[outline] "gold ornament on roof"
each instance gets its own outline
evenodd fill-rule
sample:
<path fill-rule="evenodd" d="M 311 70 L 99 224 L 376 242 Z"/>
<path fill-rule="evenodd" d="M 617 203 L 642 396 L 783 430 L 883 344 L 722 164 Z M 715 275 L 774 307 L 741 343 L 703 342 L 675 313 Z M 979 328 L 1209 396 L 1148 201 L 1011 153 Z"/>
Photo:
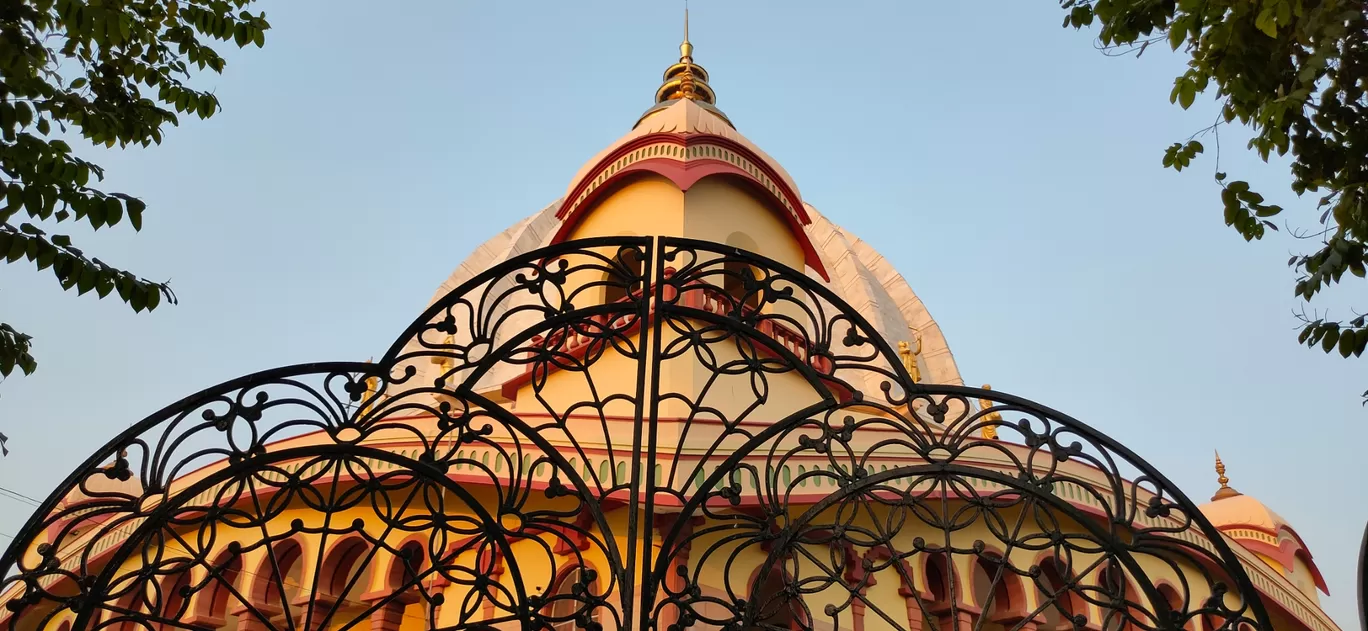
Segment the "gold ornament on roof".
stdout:
<path fill-rule="evenodd" d="M 1213 501 L 1241 495 L 1238 491 L 1229 486 L 1229 478 L 1226 477 L 1226 468 L 1217 451 L 1215 454 L 1215 469 L 1218 475 L 1218 481 L 1220 487 L 1212 498 Z"/>
<path fill-rule="evenodd" d="M 431 358 L 430 363 L 437 366 L 440 370 L 439 377 L 444 378 L 446 373 L 450 370 L 454 363 L 451 357 L 446 355 L 439 355 Z M 441 342 L 445 346 L 454 346 L 454 335 L 449 335 Z"/>
<path fill-rule="evenodd" d="M 917 360 L 921 353 L 923 345 L 920 333 L 914 327 L 908 326 L 913 334 L 915 347 L 907 341 L 900 341 L 898 344 L 898 352 L 903 364 L 913 383 L 920 383 L 922 379 L 920 368 Z"/>
<path fill-rule="evenodd" d="M 692 55 L 694 48 L 689 38 L 689 19 L 688 8 L 686 3 L 684 25 L 684 37 L 680 47 L 680 57 L 678 62 L 672 65 L 665 71 L 662 84 L 656 93 L 656 103 L 660 104 L 682 99 L 692 100 L 710 106 L 716 104 L 716 95 L 708 84 L 708 74 L 702 67 L 695 64 Z"/>
<path fill-rule="evenodd" d="M 986 439 L 998 439 L 997 426 L 992 424 L 986 424 L 981 430 L 981 436 Z M 1002 415 L 996 411 L 986 412 L 982 419 L 985 423 L 1000 423 L 1003 419 Z M 980 398 L 978 401 L 981 411 L 985 411 L 989 410 L 994 406 L 994 402 L 986 398 Z M 982 390 L 991 390 L 991 384 L 983 384 Z"/>

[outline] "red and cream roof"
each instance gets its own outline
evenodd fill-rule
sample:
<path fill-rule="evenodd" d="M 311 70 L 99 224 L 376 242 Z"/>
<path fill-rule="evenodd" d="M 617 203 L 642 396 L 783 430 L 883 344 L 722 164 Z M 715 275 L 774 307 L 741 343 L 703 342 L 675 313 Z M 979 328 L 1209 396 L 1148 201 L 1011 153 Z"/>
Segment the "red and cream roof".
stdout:
<path fill-rule="evenodd" d="M 809 264 L 808 275 L 821 282 L 869 321 L 891 346 L 910 338 L 912 328 L 921 335 L 923 343 L 921 356 L 926 382 L 959 385 L 964 384 L 944 335 L 924 304 L 893 265 L 867 243 L 829 220 L 809 204 L 801 206 L 809 221 L 802 229 L 805 240 L 812 244 L 817 263 L 830 273 L 824 279 Z M 554 203 L 511 227 L 478 247 L 438 288 L 429 304 L 437 301 L 468 280 L 501 262 L 551 244 L 563 232 L 565 223 L 557 211 L 565 206 L 563 200 Z M 485 385 L 496 385 L 515 375 L 495 372 L 487 376 Z M 521 323 L 510 321 L 505 328 L 510 331 L 519 330 Z M 509 371 L 518 371 L 518 366 L 509 366 Z M 879 384 L 869 384 L 874 392 Z M 514 305 L 502 305 L 506 310 Z"/>
<path fill-rule="evenodd" d="M 735 175 L 752 184 L 752 188 L 778 211 L 803 248 L 807 265 L 827 280 L 827 271 L 803 229 L 812 222 L 792 178 L 775 160 L 741 134 L 714 108 L 703 102 L 688 98 L 677 98 L 650 110 L 633 129 L 587 162 L 574 177 L 556 211 L 556 216 L 562 222 L 552 243 L 566 238 L 582 217 L 582 211 L 593 207 L 600 194 L 611 189 L 614 183 L 632 174 L 648 172 L 664 176 L 685 191 L 705 177 L 721 174 Z"/>
<path fill-rule="evenodd" d="M 1217 454 L 1216 469 L 1220 485 L 1211 502 L 1201 506 L 1200 510 L 1216 528 L 1262 558 L 1296 583 L 1303 579 L 1328 596 L 1328 588 L 1306 545 L 1289 522 L 1255 498 L 1241 493 L 1229 486 L 1224 464 Z"/>

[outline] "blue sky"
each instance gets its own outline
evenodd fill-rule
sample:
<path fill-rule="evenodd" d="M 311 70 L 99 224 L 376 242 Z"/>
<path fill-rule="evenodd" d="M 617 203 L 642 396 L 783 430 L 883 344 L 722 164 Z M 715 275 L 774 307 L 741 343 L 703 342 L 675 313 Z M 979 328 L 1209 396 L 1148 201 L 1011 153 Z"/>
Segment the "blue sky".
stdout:
<path fill-rule="evenodd" d="M 1288 254 L 1307 247 L 1281 232 L 1250 246 L 1222 224 L 1211 154 L 1180 175 L 1161 168 L 1162 149 L 1215 119 L 1216 107 L 1206 98 L 1186 113 L 1167 102 L 1181 57 L 1153 48 L 1142 59 L 1104 57 L 1087 34 L 1062 30 L 1055 2 L 942 3 L 695 0 L 692 13 L 696 59 L 709 70 L 722 107 L 742 132 L 786 165 L 807 202 L 880 250 L 901 270 L 943 328 L 966 381 L 1024 395 L 1071 414 L 1123 441 L 1201 501 L 1216 489 L 1211 452 L 1220 448 L 1235 488 L 1261 499 L 1292 522 L 1315 554 L 1333 593 L 1326 607 L 1344 629 L 1355 627 L 1354 564 L 1368 511 L 1365 415 L 1357 395 L 1368 387 L 1368 366 L 1297 347 Z M 0 383 L 0 430 L 9 435 L 12 454 L 0 461 L 0 485 L 40 498 L 92 450 L 135 421 L 177 398 L 235 376 L 285 363 L 378 356 L 424 306 L 439 283 L 480 242 L 559 197 L 580 164 L 628 129 L 650 102 L 661 71 L 677 57 L 681 13 L 677 2 L 426 2 L 380 11 L 373 2 L 296 0 L 262 4 L 273 26 L 265 50 L 230 51 L 226 74 L 199 78 L 225 105 L 211 121 L 188 120 L 159 147 L 88 154 L 108 169 L 110 188 L 141 195 L 148 204 L 143 232 L 72 232 L 86 251 L 154 278 L 170 278 L 183 304 L 136 316 L 118 303 L 62 294 L 48 275 L 0 265 L 0 316 L 36 337 L 40 372 Z M 1265 165 L 1244 152 L 1240 130 L 1227 130 L 1222 168 L 1290 209 L 1289 220 L 1309 226 L 1314 201 L 1292 197 L 1284 164 Z M 17 532 L 26 506 L 0 498 L 0 534 Z"/>

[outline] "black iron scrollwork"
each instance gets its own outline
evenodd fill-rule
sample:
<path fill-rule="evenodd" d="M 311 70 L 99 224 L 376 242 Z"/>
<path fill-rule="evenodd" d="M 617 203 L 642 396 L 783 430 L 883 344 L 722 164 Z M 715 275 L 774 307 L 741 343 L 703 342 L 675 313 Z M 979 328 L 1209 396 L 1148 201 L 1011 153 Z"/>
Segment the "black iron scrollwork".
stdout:
<path fill-rule="evenodd" d="M 133 426 L 91 457 L 52 494 L 1 558 L 0 621 L 9 630 L 106 628 L 283 630 L 410 629 L 854 629 L 866 623 L 897 629 L 1143 629 L 1272 628 L 1239 559 L 1184 495 L 1138 456 L 1074 419 L 1006 393 L 912 381 L 881 333 L 821 282 L 768 259 L 715 244 L 681 239 L 623 237 L 568 242 L 509 260 L 471 279 L 431 306 L 379 362 L 292 366 L 243 377 L 182 400 Z"/>

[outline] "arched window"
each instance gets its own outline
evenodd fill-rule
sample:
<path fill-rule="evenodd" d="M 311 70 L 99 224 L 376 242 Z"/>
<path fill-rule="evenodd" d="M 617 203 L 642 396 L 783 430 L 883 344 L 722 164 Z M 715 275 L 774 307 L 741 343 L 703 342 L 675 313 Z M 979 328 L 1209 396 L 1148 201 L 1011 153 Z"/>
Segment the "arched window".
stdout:
<path fill-rule="evenodd" d="M 744 631 L 771 631 L 776 628 L 796 630 L 801 628 L 800 621 L 804 610 L 799 597 L 790 594 L 787 588 L 789 581 L 781 565 L 776 564 L 760 570 L 751 582 L 752 590 L 747 599 L 749 606 L 754 608 L 754 624 Z"/>
<path fill-rule="evenodd" d="M 763 301 L 763 294 L 757 282 L 762 273 L 744 261 L 736 260 L 724 261 L 723 290 L 746 309 L 758 310 Z M 741 232 L 734 232 L 725 239 L 727 245 L 744 253 L 754 253 L 759 249 L 753 238 Z"/>
<path fill-rule="evenodd" d="M 216 621 L 223 621 L 222 628 L 231 630 L 237 627 L 237 617 L 230 611 L 244 605 L 234 591 L 243 589 L 238 580 L 241 574 L 242 562 L 241 556 L 230 550 L 223 553 L 209 570 L 210 576 L 206 584 L 202 587 L 200 604 L 196 612 L 196 616 Z"/>
<path fill-rule="evenodd" d="M 425 559 L 424 546 L 416 541 L 409 541 L 401 547 L 391 566 L 387 580 L 386 589 L 398 591 L 413 590 L 417 588 Z"/>
<path fill-rule="evenodd" d="M 973 569 L 973 591 L 976 605 L 980 606 L 990 621 L 1004 620 L 1016 613 L 1024 603 L 1019 603 L 1013 586 L 1019 577 L 1010 568 L 1004 566 L 1005 562 L 997 555 L 990 554 L 976 560 Z"/>
<path fill-rule="evenodd" d="M 107 609 L 104 614 L 111 618 L 123 618 L 114 628 L 117 631 L 147 631 L 149 627 L 139 623 L 134 620 L 138 612 L 143 610 L 144 603 L 139 602 L 142 598 L 139 590 L 144 589 L 141 585 L 138 589 L 133 589 L 119 598 L 116 602 L 116 609 Z M 135 612 L 130 614 L 124 612 Z"/>
<path fill-rule="evenodd" d="M 341 542 L 333 548 L 323 565 L 323 576 L 325 593 L 342 601 L 339 610 L 344 611 L 355 607 L 360 595 L 367 593 L 371 588 L 370 562 L 364 562 L 370 546 L 364 541 L 358 538 Z"/>
<path fill-rule="evenodd" d="M 165 577 L 161 585 L 161 606 L 160 617 L 166 620 L 178 621 L 186 617 L 190 584 L 190 573 L 186 570 Z M 161 628 L 168 631 L 180 628 L 176 624 L 163 624 Z"/>
<path fill-rule="evenodd" d="M 1077 592 L 1077 585 L 1071 585 L 1069 581 L 1073 577 L 1071 572 L 1056 556 L 1044 560 L 1039 565 L 1041 571 L 1037 583 L 1040 599 L 1045 606 L 1042 613 L 1046 623 L 1041 627 L 1045 631 L 1058 631 L 1071 630 L 1075 628 L 1071 620 L 1078 615 L 1086 615 L 1086 608 Z"/>
<path fill-rule="evenodd" d="M 920 612 L 923 617 L 923 629 L 942 629 L 940 615 L 948 615 L 952 608 L 951 604 L 953 597 L 949 564 L 945 554 L 938 552 L 931 552 L 925 563 L 924 576 L 927 591 L 930 597 L 930 602 L 920 602 Z"/>
<path fill-rule="evenodd" d="M 257 567 L 254 573 L 255 586 L 251 597 L 253 603 L 262 603 L 262 613 L 269 611 L 290 611 L 290 604 L 296 600 L 300 591 L 303 572 L 302 548 L 295 540 L 289 539 L 275 543 L 270 548 L 268 554 Z M 243 614 L 249 616 L 255 614 Z"/>
<path fill-rule="evenodd" d="M 626 300 L 632 292 L 640 290 L 645 274 L 645 262 L 640 252 L 634 248 L 624 247 L 613 257 L 611 270 L 606 273 L 605 284 L 605 303 L 612 303 Z"/>
<path fill-rule="evenodd" d="M 1178 592 L 1172 585 L 1166 584 L 1161 584 L 1157 586 L 1157 590 L 1166 602 L 1171 614 L 1182 615 L 1187 614 L 1187 608 Z M 1195 631 L 1197 621 L 1193 619 L 1188 619 L 1184 620 L 1176 620 L 1172 621 L 1175 627 L 1181 622 L 1181 628 L 1187 631 Z M 1164 627 L 1168 626 L 1168 621 L 1161 620 L 1157 626 Z M 1159 612 L 1157 607 L 1154 608 L 1157 615 Z"/>
<path fill-rule="evenodd" d="M 1132 626 L 1126 621 L 1127 611 L 1127 603 L 1133 602 L 1135 596 L 1130 587 L 1129 582 L 1120 563 L 1112 560 L 1098 574 L 1098 587 L 1102 592 L 1097 599 L 1122 604 L 1114 607 L 1103 607 L 1101 612 L 1104 631 L 1121 631 Z"/>
<path fill-rule="evenodd" d="M 547 614 L 550 618 L 553 631 L 577 631 L 579 627 L 577 620 L 578 615 L 585 610 L 588 597 L 592 592 L 596 577 L 594 571 L 580 566 L 572 566 L 561 573 L 547 594 L 547 600 L 549 607 Z M 598 611 L 590 614 L 594 621 L 598 621 Z"/>

